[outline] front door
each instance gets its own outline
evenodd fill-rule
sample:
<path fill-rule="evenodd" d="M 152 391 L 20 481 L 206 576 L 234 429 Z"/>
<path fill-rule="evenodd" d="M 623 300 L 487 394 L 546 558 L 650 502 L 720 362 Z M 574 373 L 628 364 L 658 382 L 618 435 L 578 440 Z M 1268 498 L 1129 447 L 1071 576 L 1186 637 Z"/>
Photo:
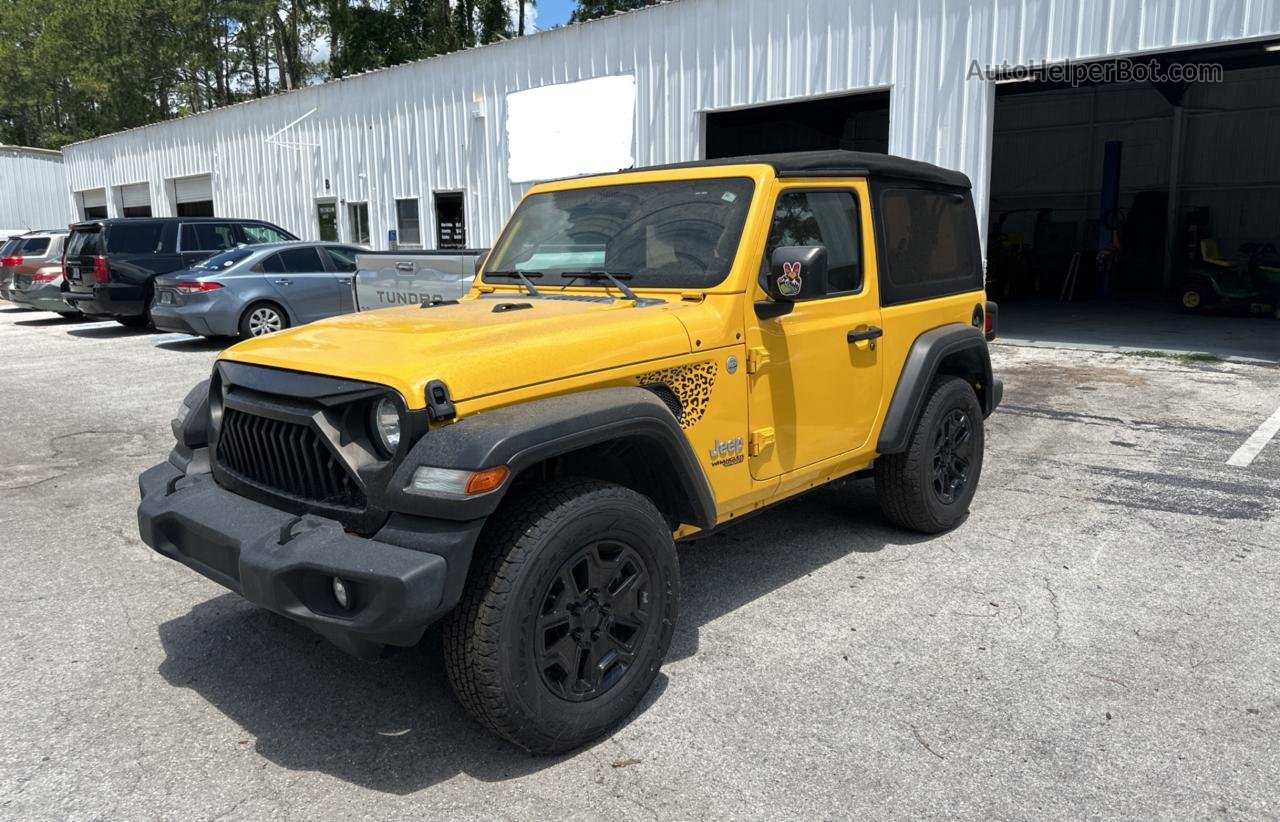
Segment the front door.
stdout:
<path fill-rule="evenodd" d="M 332 200 L 317 200 L 316 207 L 319 240 L 329 242 L 335 242 L 339 240 L 337 203 Z"/>
<path fill-rule="evenodd" d="M 753 478 L 764 481 L 865 447 L 877 419 L 882 397 L 882 358 L 875 339 L 849 340 L 851 331 L 861 336 L 880 327 L 880 308 L 874 272 L 874 250 L 866 185 L 862 183 L 782 186 L 777 196 L 761 276 L 770 276 L 769 261 L 775 248 L 783 246 L 822 246 L 827 249 L 829 269 L 821 296 L 796 302 L 788 315 L 760 320 L 748 328 L 750 387 L 750 467 Z"/>
<path fill-rule="evenodd" d="M 340 313 L 342 309 L 341 288 L 338 275 L 329 271 L 320 256 L 319 249 L 314 246 L 299 246 L 285 249 L 263 261 L 262 268 L 269 281 L 284 303 L 296 323 L 305 323 Z"/>

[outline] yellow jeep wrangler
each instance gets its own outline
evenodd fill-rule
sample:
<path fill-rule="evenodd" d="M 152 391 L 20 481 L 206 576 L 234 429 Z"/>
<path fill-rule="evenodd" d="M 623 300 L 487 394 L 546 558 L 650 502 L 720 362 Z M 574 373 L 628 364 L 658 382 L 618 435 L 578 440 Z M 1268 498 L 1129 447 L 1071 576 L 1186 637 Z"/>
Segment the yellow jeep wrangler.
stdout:
<path fill-rule="evenodd" d="M 361 657 L 418 642 L 427 626 L 443 618 L 447 672 L 460 701 L 483 725 L 532 752 L 563 752 L 598 737 L 632 712 L 656 676 L 674 632 L 680 591 L 675 540 L 715 529 L 844 476 L 871 474 L 886 518 L 904 527 L 932 534 L 954 527 L 966 517 L 983 466 L 983 421 L 1002 398 L 986 346 L 994 331 L 994 306 L 986 302 L 979 238 L 967 177 L 900 157 L 825 151 L 695 163 L 534 185 L 512 216 L 464 299 L 333 318 L 238 344 L 222 353 L 210 378 L 189 393 L 172 425 L 178 443 L 166 461 L 141 475 L 140 531 L 147 545 L 268 609 L 299 621 Z"/>

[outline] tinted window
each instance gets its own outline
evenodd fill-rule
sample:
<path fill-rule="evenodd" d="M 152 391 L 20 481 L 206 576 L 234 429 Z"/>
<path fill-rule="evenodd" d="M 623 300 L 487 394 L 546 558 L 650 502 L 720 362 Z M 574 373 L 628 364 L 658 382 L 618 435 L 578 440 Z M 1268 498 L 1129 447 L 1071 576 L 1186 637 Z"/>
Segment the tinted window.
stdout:
<path fill-rule="evenodd" d="M 277 255 L 286 273 L 307 273 L 324 272 L 325 269 L 317 251 L 314 247 L 303 247 L 284 250 Z"/>
<path fill-rule="evenodd" d="M 0 256 L 11 256 L 22 241 L 15 239 L 7 240 L 0 249 Z"/>
<path fill-rule="evenodd" d="M 220 253 L 194 265 L 192 268 L 209 271 L 223 271 L 250 256 L 254 253 L 251 249 L 241 249 L 235 249 Z"/>
<path fill-rule="evenodd" d="M 114 223 L 108 230 L 108 238 L 107 249 L 110 254 L 138 254 L 157 253 L 160 249 L 163 224 L 158 222 L 143 222 L 139 223 Z"/>
<path fill-rule="evenodd" d="M 285 273 L 284 265 L 280 254 L 273 254 L 265 259 L 256 266 L 256 269 L 266 273 Z"/>
<path fill-rule="evenodd" d="M 828 253 L 828 277 L 826 292 L 832 294 L 856 291 L 862 286 L 862 270 L 860 258 L 858 201 L 851 191 L 794 191 L 783 193 L 777 198 L 762 269 L 767 273 L 774 249 L 786 246 L 824 246 Z"/>
<path fill-rule="evenodd" d="M 357 270 L 356 261 L 356 250 L 342 247 L 328 247 L 324 249 L 335 268 L 338 272 L 354 272 Z"/>
<path fill-rule="evenodd" d="M 93 256 L 99 253 L 101 233 L 97 230 L 83 231 L 73 231 L 68 242 L 67 257 L 80 256 Z"/>
<path fill-rule="evenodd" d="M 754 185 L 749 179 L 719 179 L 604 186 L 531 195 L 520 204 L 484 267 L 497 273 L 518 270 L 541 272 L 552 284 L 572 282 L 573 272 L 604 270 L 631 275 L 630 285 L 645 287 L 710 287 L 722 281 L 733 264 Z"/>
<path fill-rule="evenodd" d="M 289 241 L 294 238 L 273 227 L 260 224 L 245 224 L 241 226 L 248 243 L 254 244 Z"/>
<path fill-rule="evenodd" d="M 879 198 L 884 237 L 884 256 L 887 270 L 881 284 L 882 302 L 892 304 L 972 290 L 981 290 L 984 286 L 977 236 L 976 220 L 971 199 L 968 194 L 901 188 L 884 190 Z"/>
<path fill-rule="evenodd" d="M 29 238 L 23 243 L 20 254 L 30 256 L 42 256 L 47 253 L 50 243 L 50 237 Z"/>
<path fill-rule="evenodd" d="M 182 226 L 181 241 L 181 251 L 218 251 L 232 248 L 238 244 L 234 225 L 227 223 L 187 223 Z"/>

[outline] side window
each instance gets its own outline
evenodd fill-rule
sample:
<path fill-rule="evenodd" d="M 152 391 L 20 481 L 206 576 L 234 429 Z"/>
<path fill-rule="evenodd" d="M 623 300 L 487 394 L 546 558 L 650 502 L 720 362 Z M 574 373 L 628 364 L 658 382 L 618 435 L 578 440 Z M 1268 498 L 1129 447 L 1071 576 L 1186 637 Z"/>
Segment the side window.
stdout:
<path fill-rule="evenodd" d="M 827 295 L 833 295 L 858 291 L 862 288 L 863 274 L 860 255 L 858 202 L 855 193 L 848 191 L 786 191 L 778 197 L 767 243 L 762 271 L 767 273 L 774 250 L 785 246 L 824 246 L 828 253 Z"/>
<path fill-rule="evenodd" d="M 246 243 L 257 244 L 288 241 L 292 239 L 281 231 L 269 226 L 261 224 L 242 224 L 241 228 L 244 234 Z"/>
<path fill-rule="evenodd" d="M 280 254 L 273 254 L 261 261 L 255 268 L 263 273 L 274 274 L 284 273 L 285 269 Z"/>
<path fill-rule="evenodd" d="M 235 228 L 234 224 L 224 223 L 187 223 L 182 226 L 181 241 L 182 251 L 220 251 L 235 247 L 237 243 Z"/>
<path fill-rule="evenodd" d="M 156 253 L 160 249 L 163 224 L 154 222 L 142 221 L 144 222 L 122 222 L 111 224 L 107 234 L 107 253 L 144 254 Z"/>
<path fill-rule="evenodd" d="M 357 270 L 356 257 L 356 250 L 344 247 L 326 247 L 324 250 L 332 263 L 336 271 L 344 273 L 354 272 Z"/>
<path fill-rule="evenodd" d="M 285 273 L 309 273 L 324 272 L 325 269 L 315 248 L 311 247 L 285 249 L 276 256 L 280 259 Z"/>
<path fill-rule="evenodd" d="M 973 205 L 968 194 L 922 189 L 896 188 L 884 190 L 879 197 L 881 222 L 883 226 L 886 269 L 881 285 L 882 301 L 887 305 L 982 289 L 984 284 Z"/>

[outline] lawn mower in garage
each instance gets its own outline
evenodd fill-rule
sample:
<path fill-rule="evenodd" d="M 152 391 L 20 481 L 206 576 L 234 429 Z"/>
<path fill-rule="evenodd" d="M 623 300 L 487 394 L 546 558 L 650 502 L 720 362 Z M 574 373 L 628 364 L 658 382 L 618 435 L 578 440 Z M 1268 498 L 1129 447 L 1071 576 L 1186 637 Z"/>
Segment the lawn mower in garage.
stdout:
<path fill-rule="evenodd" d="M 1225 258 L 1219 250 L 1216 240 L 1207 239 L 1200 242 L 1200 260 L 1190 268 L 1186 282 L 1176 291 L 1180 308 L 1188 313 L 1215 310 L 1247 310 L 1254 314 L 1271 314 L 1280 320 L 1280 268 L 1275 245 L 1271 243 L 1246 243 L 1239 248 L 1240 252 L 1247 255 L 1247 260 L 1235 261 Z"/>

